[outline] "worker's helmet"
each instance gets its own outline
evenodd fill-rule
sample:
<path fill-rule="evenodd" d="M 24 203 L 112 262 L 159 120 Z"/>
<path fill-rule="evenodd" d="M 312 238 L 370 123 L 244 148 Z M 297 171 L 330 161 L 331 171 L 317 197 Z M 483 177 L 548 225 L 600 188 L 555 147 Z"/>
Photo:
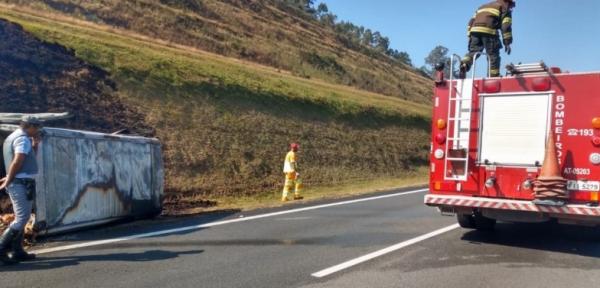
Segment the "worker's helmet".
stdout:
<path fill-rule="evenodd" d="M 291 143 L 290 146 L 291 150 L 296 151 L 298 151 L 300 147 L 301 146 L 297 143 Z"/>
<path fill-rule="evenodd" d="M 508 3 L 510 8 L 512 8 L 516 7 L 516 0 L 506 0 L 504 1 Z"/>

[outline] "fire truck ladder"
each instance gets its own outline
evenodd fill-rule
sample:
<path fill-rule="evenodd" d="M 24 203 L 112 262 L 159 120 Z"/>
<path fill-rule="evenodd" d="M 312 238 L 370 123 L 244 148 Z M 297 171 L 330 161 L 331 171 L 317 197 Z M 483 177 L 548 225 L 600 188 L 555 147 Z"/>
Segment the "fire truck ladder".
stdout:
<path fill-rule="evenodd" d="M 512 63 L 506 66 L 507 72 L 513 76 L 517 75 L 530 74 L 547 73 L 551 73 L 551 72 L 543 61 L 542 61 L 534 63 L 526 64 L 518 63 L 520 64 L 512 64 Z"/>
<path fill-rule="evenodd" d="M 477 59 L 484 54 L 488 60 L 488 78 L 490 74 L 489 57 L 483 53 L 477 53 L 473 59 L 471 78 L 454 81 L 454 71 L 455 58 L 460 63 L 461 57 L 455 54 L 451 56 L 450 65 L 451 69 L 450 76 L 450 81 L 448 111 L 448 116 L 446 136 L 447 142 L 445 154 L 444 175 L 444 180 L 459 181 L 467 181 L 469 166 L 469 158 L 471 127 L 473 93 Z"/>

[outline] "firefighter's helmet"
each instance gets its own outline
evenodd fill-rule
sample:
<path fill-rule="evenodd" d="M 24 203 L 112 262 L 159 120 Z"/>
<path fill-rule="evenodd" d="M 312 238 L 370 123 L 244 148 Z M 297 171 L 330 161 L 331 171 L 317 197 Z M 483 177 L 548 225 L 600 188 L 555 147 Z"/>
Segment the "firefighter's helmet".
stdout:
<path fill-rule="evenodd" d="M 290 146 L 291 150 L 296 151 L 298 151 L 300 147 L 301 146 L 297 143 L 291 143 Z"/>

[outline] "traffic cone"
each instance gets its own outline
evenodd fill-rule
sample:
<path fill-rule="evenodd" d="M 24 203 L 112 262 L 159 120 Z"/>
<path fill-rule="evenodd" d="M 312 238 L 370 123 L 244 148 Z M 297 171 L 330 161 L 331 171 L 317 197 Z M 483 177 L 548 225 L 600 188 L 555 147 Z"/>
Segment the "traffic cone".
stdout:
<path fill-rule="evenodd" d="M 542 169 L 540 175 L 537 179 L 552 180 L 554 179 L 559 180 L 564 180 L 561 173 L 558 160 L 555 141 L 554 140 L 554 134 L 550 132 L 547 140 L 545 157 L 543 162 Z"/>
<path fill-rule="evenodd" d="M 546 153 L 540 174 L 534 183 L 534 195 L 536 199 L 534 203 L 542 205 L 563 205 L 566 203 L 563 201 L 569 198 L 566 179 L 562 177 L 556 149 L 556 146 L 553 133 L 549 133 L 546 146 Z"/>

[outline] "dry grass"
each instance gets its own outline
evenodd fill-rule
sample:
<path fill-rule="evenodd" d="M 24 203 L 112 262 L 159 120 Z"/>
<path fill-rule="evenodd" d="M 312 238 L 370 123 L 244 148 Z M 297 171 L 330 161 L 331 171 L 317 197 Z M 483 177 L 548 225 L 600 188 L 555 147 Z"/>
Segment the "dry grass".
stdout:
<path fill-rule="evenodd" d="M 372 180 L 364 180 L 337 186 L 326 186 L 306 189 L 303 194 L 304 199 L 300 203 L 310 202 L 325 199 L 335 199 L 352 196 L 357 196 L 382 191 L 387 191 L 407 187 L 415 187 L 427 184 L 428 178 L 427 167 L 423 167 L 410 175 L 406 175 L 402 178 L 384 178 Z M 272 193 L 264 193 L 252 196 L 234 197 L 229 196 L 225 197 L 207 198 L 203 196 L 186 195 L 178 199 L 179 202 L 190 203 L 204 203 L 204 206 L 182 209 L 174 209 L 168 205 L 165 210 L 164 215 L 175 216 L 187 215 L 224 210 L 237 210 L 246 211 L 264 208 L 274 208 L 299 203 L 295 201 L 284 203 L 280 201 L 281 197 L 281 193 L 277 191 Z"/>
<path fill-rule="evenodd" d="M 50 11 L 72 16 L 85 22 L 102 24 L 115 29 L 125 28 L 129 31 L 166 42 L 200 49 L 231 57 L 248 60 L 280 69 L 302 77 L 322 79 L 327 82 L 357 87 L 361 89 L 422 103 L 430 103 L 431 98 L 428 80 L 413 72 L 411 68 L 384 55 L 373 51 L 368 53 L 352 50 L 345 47 L 332 30 L 291 10 L 282 10 L 275 0 L 248 1 L 234 0 L 182 0 L 178 1 L 164 0 L 106 0 L 102 1 L 70 0 L 0 0 L 1 2 L 18 4 L 21 9 L 31 8 L 38 13 Z M 332 62 L 323 63 L 312 59 L 331 59 Z"/>
<path fill-rule="evenodd" d="M 405 179 L 423 174 L 421 167 L 426 166 L 429 143 L 429 106 L 320 80 L 297 77 L 269 67 L 247 63 L 178 45 L 172 45 L 133 33 L 97 24 L 82 25 L 75 20 L 42 13 L 33 13 L 12 7 L 0 6 L 0 17 L 19 23 L 28 31 L 37 37 L 73 49 L 78 57 L 108 71 L 117 83 L 120 95 L 125 102 L 136 106 L 145 114 L 146 122 L 154 128 L 164 147 L 168 193 L 194 198 L 242 199 L 248 201 L 257 195 L 274 195 L 280 191 L 282 178 L 281 166 L 289 141 L 297 141 L 302 144 L 301 161 L 302 172 L 306 185 L 315 191 L 311 195 L 330 194 L 322 187 L 332 187 L 330 191 L 354 185 L 371 188 L 385 182 L 395 187 Z"/>

